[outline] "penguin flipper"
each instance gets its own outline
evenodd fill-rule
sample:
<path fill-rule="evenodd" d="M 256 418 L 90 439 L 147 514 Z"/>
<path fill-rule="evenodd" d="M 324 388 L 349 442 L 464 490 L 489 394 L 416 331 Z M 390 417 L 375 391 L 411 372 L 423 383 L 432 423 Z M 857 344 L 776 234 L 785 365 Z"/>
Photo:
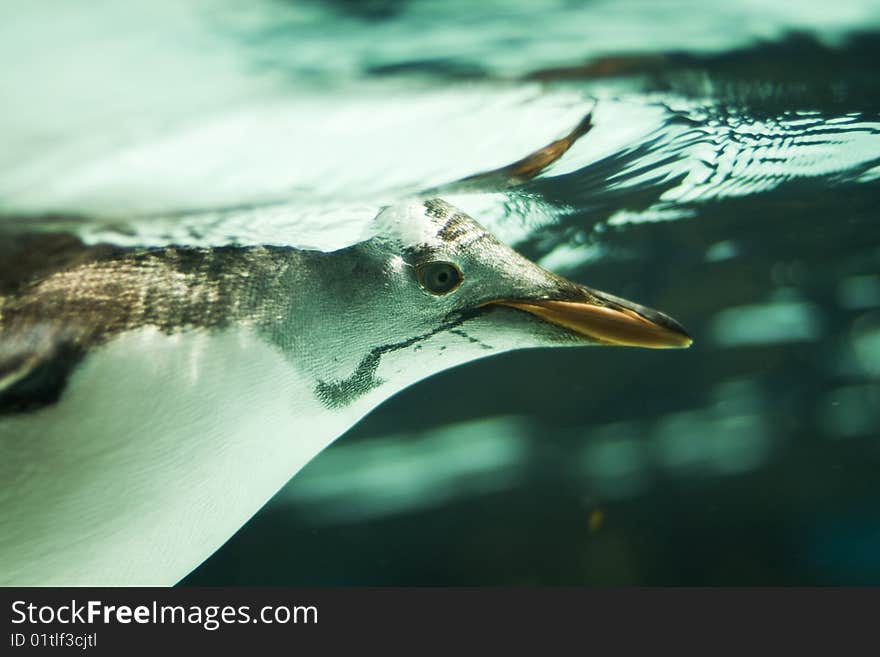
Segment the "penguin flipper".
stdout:
<path fill-rule="evenodd" d="M 73 235 L 66 233 L 50 233 L 16 232 L 0 220 L 0 415 L 33 410 L 56 402 L 64 390 L 69 375 L 82 356 L 75 330 L 63 321 L 39 321 L 17 318 L 15 309 L 32 285 L 56 272 L 115 253 L 119 248 L 106 245 L 87 246 Z"/>
<path fill-rule="evenodd" d="M 520 185 L 534 178 L 562 157 L 578 139 L 590 131 L 593 126 L 592 111 L 585 115 L 577 125 L 566 135 L 508 165 L 495 169 L 471 175 L 433 189 L 427 190 L 424 194 L 429 195 L 446 192 L 477 191 L 481 190 L 496 191 Z"/>
<path fill-rule="evenodd" d="M 44 327 L 39 327 L 25 335 L 0 334 L 0 415 L 32 411 L 57 402 L 65 389 L 70 375 L 83 356 L 83 351 L 61 337 L 60 332 Z"/>

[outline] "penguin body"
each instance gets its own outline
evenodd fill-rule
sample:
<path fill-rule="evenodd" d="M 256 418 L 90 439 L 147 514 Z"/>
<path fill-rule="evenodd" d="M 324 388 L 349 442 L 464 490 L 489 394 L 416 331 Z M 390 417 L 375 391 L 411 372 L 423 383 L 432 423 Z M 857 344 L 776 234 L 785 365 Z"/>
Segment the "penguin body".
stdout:
<path fill-rule="evenodd" d="M 6 286 L 0 309 L 0 548 L 3 584 L 170 585 L 179 580 L 220 546 L 300 468 L 388 396 L 428 375 L 471 360 L 521 347 L 620 343 L 647 346 L 685 346 L 689 341 L 680 326 L 662 314 L 576 284 L 544 271 L 495 239 L 470 218 L 439 199 L 388 209 L 377 217 L 379 237 L 332 253 L 273 247 L 172 248 L 141 250 L 111 248 L 85 253 L 32 280 Z"/>

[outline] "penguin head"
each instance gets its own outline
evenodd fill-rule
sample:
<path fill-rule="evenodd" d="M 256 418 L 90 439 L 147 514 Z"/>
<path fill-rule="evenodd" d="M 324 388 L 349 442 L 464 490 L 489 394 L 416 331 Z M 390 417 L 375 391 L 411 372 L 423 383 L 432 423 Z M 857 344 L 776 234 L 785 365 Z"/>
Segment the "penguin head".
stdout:
<path fill-rule="evenodd" d="M 405 319 L 410 333 L 451 332 L 459 337 L 467 336 L 484 350 L 561 345 L 613 345 L 657 348 L 688 347 L 692 340 L 676 321 L 660 312 L 568 280 L 538 266 L 495 238 L 472 218 L 444 201 L 435 199 L 387 209 L 378 216 L 381 248 L 386 254 L 384 287 L 394 295 L 392 326 L 397 316 Z"/>
<path fill-rule="evenodd" d="M 319 397 L 329 406 L 344 406 L 380 388 L 379 398 L 434 373 L 475 359 L 514 349 L 550 346 L 614 345 L 653 347 L 686 347 L 692 342 L 680 325 L 662 313 L 570 281 L 541 268 L 495 238 L 470 217 L 443 201 L 430 200 L 387 208 L 377 216 L 377 236 L 339 253 L 333 264 L 333 282 L 322 297 L 333 300 L 332 309 L 320 314 L 321 333 L 333 342 L 319 352 L 333 356 L 320 363 Z"/>

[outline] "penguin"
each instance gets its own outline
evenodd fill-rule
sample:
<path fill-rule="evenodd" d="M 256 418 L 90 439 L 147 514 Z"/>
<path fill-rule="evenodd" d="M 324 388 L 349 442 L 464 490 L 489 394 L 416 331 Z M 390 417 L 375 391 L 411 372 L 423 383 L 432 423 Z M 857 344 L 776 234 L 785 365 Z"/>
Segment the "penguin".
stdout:
<path fill-rule="evenodd" d="M 306 463 L 386 398 L 427 376 L 473 360 L 519 348 L 623 345 L 659 348 L 689 346 L 686 330 L 665 314 L 554 275 L 513 251 L 467 215 L 440 199 L 429 199 L 386 208 L 376 218 L 376 237 L 337 251 L 325 252 L 275 246 L 130 248 L 84 245 L 73 237 L 41 236 L 25 242 L 19 258 L 7 253 L 7 266 L 17 270 L 17 282 L 5 281 L 0 291 L 0 584 L 7 585 L 173 585 L 215 551 Z"/>

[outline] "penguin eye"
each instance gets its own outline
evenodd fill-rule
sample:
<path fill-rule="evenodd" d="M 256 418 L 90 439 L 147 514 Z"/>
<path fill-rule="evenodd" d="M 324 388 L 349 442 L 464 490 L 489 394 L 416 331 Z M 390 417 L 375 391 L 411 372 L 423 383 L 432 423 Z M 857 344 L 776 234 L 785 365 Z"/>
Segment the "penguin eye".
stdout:
<path fill-rule="evenodd" d="M 449 262 L 438 261 L 421 264 L 417 266 L 416 271 L 420 285 L 427 291 L 436 295 L 444 295 L 456 289 L 461 283 L 463 279 L 463 275 L 456 265 Z"/>

